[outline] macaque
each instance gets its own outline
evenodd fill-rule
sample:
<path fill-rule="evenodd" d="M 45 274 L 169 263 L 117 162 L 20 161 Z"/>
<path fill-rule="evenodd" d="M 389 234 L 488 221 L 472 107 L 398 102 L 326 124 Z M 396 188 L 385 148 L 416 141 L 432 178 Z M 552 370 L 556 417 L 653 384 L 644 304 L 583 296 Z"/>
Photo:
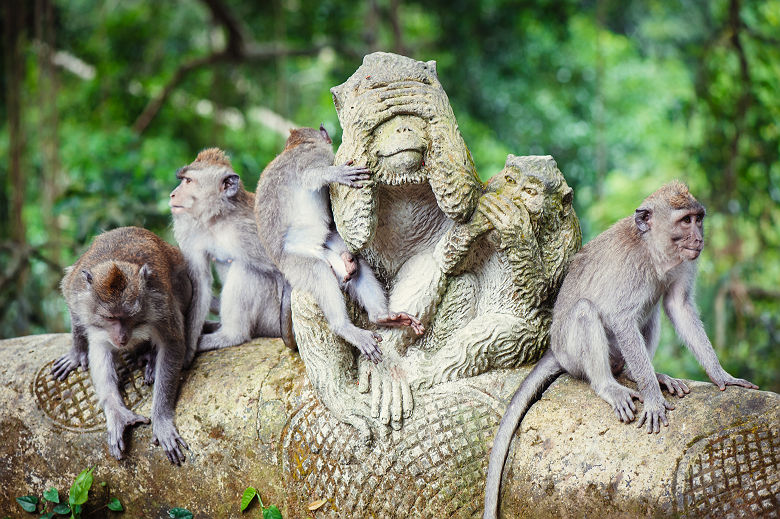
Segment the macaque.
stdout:
<path fill-rule="evenodd" d="M 621 220 L 591 241 L 574 256 L 555 303 L 551 328 L 551 344 L 549 349 L 516 391 L 501 421 L 491 452 L 487 477 L 484 518 L 496 518 L 501 476 L 513 434 L 529 407 L 559 375 L 565 372 L 588 381 L 595 392 L 609 404 L 620 421 L 630 423 L 638 413 L 638 427 L 645 425 L 647 433 L 658 433 L 661 425 L 668 426 L 666 411 L 675 407 L 662 396 L 661 384 L 673 395 L 681 397 L 690 392 L 684 382 L 654 371 L 651 361 L 658 343 L 661 303 L 681 339 L 693 353 L 712 381 L 723 391 L 729 384 L 757 390 L 751 382 L 733 377 L 722 368 L 708 339 L 694 303 L 694 285 L 697 267 L 696 262 L 704 244 L 703 231 L 704 207 L 690 194 L 687 185 L 675 181 L 663 186 L 644 200 L 633 216 Z M 635 391 L 618 383 L 614 377 L 625 367 L 628 378 L 636 382 L 639 390 Z M 644 402 L 640 415 L 637 411 L 633 398 Z"/>
<path fill-rule="evenodd" d="M 425 330 L 417 318 L 404 312 L 390 313 L 385 292 L 366 261 L 351 254 L 335 228 L 329 198 L 329 183 L 336 183 L 355 188 L 360 187 L 370 181 L 370 172 L 367 168 L 350 164 L 333 166 L 334 157 L 329 136 L 322 125 L 319 130 L 312 128 L 292 129 L 282 153 L 267 166 L 261 175 L 256 193 L 255 214 L 260 240 L 268 253 L 292 287 L 312 294 L 327 320 L 333 332 L 355 346 L 372 361 L 376 363 L 381 359 L 381 352 L 378 346 L 381 336 L 375 332 L 357 327 L 350 321 L 342 293 L 342 288 L 367 311 L 369 321 L 384 326 L 410 326 L 418 336 Z"/>
<path fill-rule="evenodd" d="M 211 148 L 201 151 L 192 163 L 179 169 L 176 174 L 181 183 L 171 192 L 169 203 L 173 217 L 174 235 L 188 261 L 194 283 L 193 310 L 188 326 L 198 330 L 203 328 L 210 309 L 219 309 L 220 325 L 214 332 L 201 335 L 196 351 L 214 350 L 243 343 L 254 337 L 281 337 L 287 346 L 295 349 L 290 308 L 290 288 L 259 242 L 253 211 L 256 196 L 244 189 L 228 158 L 221 149 Z M 211 260 L 218 261 L 218 270 L 223 284 L 218 304 L 212 300 Z M 207 322 L 204 333 L 214 327 Z"/>
<path fill-rule="evenodd" d="M 150 231 L 135 227 L 123 227 L 98 235 L 88 250 L 67 270 L 61 286 L 71 317 L 73 346 L 70 351 L 54 363 L 53 376 L 63 381 L 75 367 L 89 368 L 95 392 L 106 419 L 109 452 L 117 459 L 122 459 L 125 449 L 124 435 L 127 428 L 139 424 L 149 424 L 149 419 L 126 408 L 121 395 L 114 360 L 119 350 L 147 346 L 142 343 L 151 342 L 147 366 L 155 366 L 153 378 L 148 371 L 145 375 L 146 382 L 154 381 L 151 419 L 155 444 L 161 445 L 171 463 L 179 465 L 185 460 L 181 447 L 188 448 L 174 425 L 174 408 L 180 373 L 186 362 L 188 341 L 185 323 L 192 296 L 191 284 L 184 258 L 177 248 L 163 241 Z"/>

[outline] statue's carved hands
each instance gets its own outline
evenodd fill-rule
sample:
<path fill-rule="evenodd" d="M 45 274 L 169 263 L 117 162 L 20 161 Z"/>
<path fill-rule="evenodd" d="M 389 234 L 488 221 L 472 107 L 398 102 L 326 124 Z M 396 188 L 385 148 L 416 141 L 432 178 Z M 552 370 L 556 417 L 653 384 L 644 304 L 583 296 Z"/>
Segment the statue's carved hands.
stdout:
<path fill-rule="evenodd" d="M 388 356 L 379 364 L 375 365 L 363 359 L 359 360 L 359 373 L 358 390 L 363 393 L 371 393 L 371 414 L 381 425 L 390 426 L 395 430 L 401 429 L 402 420 L 410 417 L 414 407 L 414 403 L 410 385 L 406 374 L 406 370 L 399 360 Z"/>
<path fill-rule="evenodd" d="M 361 129 L 361 133 L 367 136 L 375 128 L 384 122 L 398 115 L 406 114 L 415 115 L 427 121 L 431 121 L 437 114 L 438 106 L 430 100 L 437 92 L 430 86 L 414 81 L 402 81 L 385 86 L 372 89 L 362 94 L 356 98 L 348 111 L 344 111 L 342 116 L 345 120 L 341 123 L 344 128 L 356 127 Z"/>
<path fill-rule="evenodd" d="M 526 208 L 522 205 L 517 205 L 507 196 L 496 193 L 486 193 L 479 199 L 477 210 L 478 215 L 473 220 L 481 223 L 483 219 L 489 221 L 489 226 L 496 230 L 500 241 L 500 248 L 505 249 L 519 242 L 524 242 L 533 237 L 533 231 L 531 225 L 530 216 Z"/>

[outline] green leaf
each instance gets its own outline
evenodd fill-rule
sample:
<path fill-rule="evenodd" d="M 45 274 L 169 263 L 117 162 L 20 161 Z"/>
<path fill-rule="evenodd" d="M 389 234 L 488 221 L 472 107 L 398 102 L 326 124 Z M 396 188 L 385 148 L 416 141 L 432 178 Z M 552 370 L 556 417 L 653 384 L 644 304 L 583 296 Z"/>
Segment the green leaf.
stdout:
<path fill-rule="evenodd" d="M 48 512 L 50 513 L 41 514 L 41 519 L 51 519 L 53 518 L 55 514 L 52 512 Z"/>
<path fill-rule="evenodd" d="M 37 508 L 37 505 L 39 501 L 36 496 L 29 495 L 27 496 L 17 497 L 16 500 L 23 509 L 24 511 L 29 512 L 35 512 Z"/>
<path fill-rule="evenodd" d="M 79 519 L 81 516 L 82 509 L 82 505 L 78 504 L 76 505 L 72 505 L 71 510 L 71 518 L 74 519 Z"/>
<path fill-rule="evenodd" d="M 70 489 L 69 496 L 69 502 L 71 506 L 76 505 L 82 505 L 87 502 L 89 489 L 91 488 L 93 481 L 93 474 L 94 466 L 81 472 L 76 478 Z"/>
<path fill-rule="evenodd" d="M 263 519 L 282 519 L 282 515 L 278 508 L 274 504 L 263 510 Z"/>
<path fill-rule="evenodd" d="M 60 504 L 56 506 L 55 506 L 53 510 L 54 513 L 57 514 L 61 515 L 65 515 L 70 514 L 71 510 L 69 506 L 64 504 Z"/>
<path fill-rule="evenodd" d="M 257 494 L 257 490 L 251 486 L 247 487 L 243 494 L 241 501 L 241 511 L 243 512 L 250 504 L 254 498 Z"/>
<path fill-rule="evenodd" d="M 173 508 L 168 511 L 169 517 L 176 519 L 193 519 L 193 514 L 189 510 L 181 508 Z"/>
<path fill-rule="evenodd" d="M 107 506 L 110 510 L 115 511 L 122 511 L 124 510 L 122 505 L 118 498 L 114 497 L 112 497 Z"/>
<path fill-rule="evenodd" d="M 56 488 L 50 488 L 43 493 L 43 497 L 47 500 L 53 503 L 59 503 L 59 496 L 58 492 Z"/>

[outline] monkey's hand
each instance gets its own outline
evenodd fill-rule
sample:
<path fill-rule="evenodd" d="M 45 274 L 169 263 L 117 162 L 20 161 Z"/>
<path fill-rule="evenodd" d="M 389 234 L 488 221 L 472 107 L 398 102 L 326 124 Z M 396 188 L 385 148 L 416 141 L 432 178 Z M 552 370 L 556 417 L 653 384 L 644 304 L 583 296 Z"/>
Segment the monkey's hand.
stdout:
<path fill-rule="evenodd" d="M 71 348 L 68 353 L 57 359 L 53 365 L 51 372 L 55 379 L 62 381 L 66 379 L 70 372 L 80 366 L 84 372 L 88 369 L 88 353 L 86 350 L 82 351 L 76 348 Z"/>
<path fill-rule="evenodd" d="M 108 439 L 108 446 L 110 454 L 118 460 L 122 459 L 126 446 L 124 440 L 125 430 L 129 427 L 141 424 L 146 424 L 150 423 L 150 419 L 137 414 L 125 408 L 118 408 L 114 410 L 106 409 L 105 413 L 107 425 Z"/>
<path fill-rule="evenodd" d="M 357 270 L 358 266 L 355 256 L 348 251 L 341 252 L 341 257 L 344 264 L 345 270 L 345 274 L 341 282 L 346 282 L 352 279 Z"/>
<path fill-rule="evenodd" d="M 668 426 L 668 422 L 665 411 L 674 409 L 674 405 L 662 398 L 655 401 L 646 400 L 641 414 L 637 423 L 637 427 L 640 428 L 645 425 L 648 434 L 655 433 L 659 433 L 661 422 L 664 426 Z"/>
<path fill-rule="evenodd" d="M 713 374 L 708 374 L 713 383 L 722 391 L 724 391 L 728 385 L 741 386 L 750 389 L 758 389 L 758 386 L 746 380 L 733 377 L 724 370 L 721 369 L 720 372 Z"/>
<path fill-rule="evenodd" d="M 178 466 L 185 461 L 185 457 L 180 447 L 189 450 L 188 446 L 180 436 L 175 426 L 172 421 L 167 420 L 160 423 L 156 422 L 153 426 L 153 443 L 162 447 L 170 462 Z"/>
<path fill-rule="evenodd" d="M 392 427 L 395 431 L 401 428 L 402 420 L 410 417 L 414 406 L 412 392 L 404 368 L 396 363 L 388 367 L 389 360 L 378 366 L 364 361 L 359 364 L 359 378 L 358 391 L 365 393 L 371 391 L 371 414 L 373 418 L 377 418 L 381 424 Z"/>
<path fill-rule="evenodd" d="M 361 188 L 367 185 L 371 178 L 371 172 L 367 167 L 351 165 L 351 161 L 344 165 L 327 167 L 327 179 L 328 183 L 336 183 L 353 188 Z"/>
<path fill-rule="evenodd" d="M 418 318 L 405 312 L 392 313 L 392 312 L 384 316 L 380 316 L 376 321 L 377 325 L 392 327 L 402 327 L 404 326 L 412 328 L 416 335 L 420 336 L 424 333 L 425 327 Z"/>
<path fill-rule="evenodd" d="M 673 378 L 661 373 L 656 373 L 656 377 L 660 385 L 665 386 L 668 392 L 681 398 L 690 392 L 690 390 L 685 383 L 681 380 Z"/>

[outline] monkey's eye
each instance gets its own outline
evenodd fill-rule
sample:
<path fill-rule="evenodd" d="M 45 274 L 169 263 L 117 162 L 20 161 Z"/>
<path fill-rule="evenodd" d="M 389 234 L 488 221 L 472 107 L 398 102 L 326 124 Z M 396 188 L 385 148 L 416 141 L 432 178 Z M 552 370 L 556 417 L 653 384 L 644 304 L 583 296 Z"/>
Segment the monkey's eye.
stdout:
<path fill-rule="evenodd" d="M 186 184 L 190 184 L 192 182 L 192 178 L 188 177 L 182 177 L 182 181 Z"/>
<path fill-rule="evenodd" d="M 531 196 L 536 196 L 538 192 L 537 191 L 537 190 L 531 187 L 525 187 L 524 190 L 525 193 Z"/>
<path fill-rule="evenodd" d="M 682 222 L 687 223 L 685 224 L 690 224 L 691 222 L 691 216 L 689 215 L 687 215 L 682 218 Z"/>
<path fill-rule="evenodd" d="M 505 175 L 504 180 L 509 184 L 515 184 L 516 182 L 514 178 L 509 175 Z"/>

